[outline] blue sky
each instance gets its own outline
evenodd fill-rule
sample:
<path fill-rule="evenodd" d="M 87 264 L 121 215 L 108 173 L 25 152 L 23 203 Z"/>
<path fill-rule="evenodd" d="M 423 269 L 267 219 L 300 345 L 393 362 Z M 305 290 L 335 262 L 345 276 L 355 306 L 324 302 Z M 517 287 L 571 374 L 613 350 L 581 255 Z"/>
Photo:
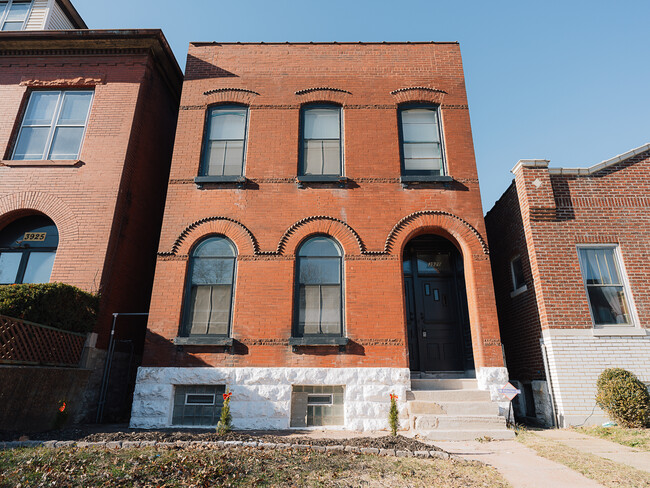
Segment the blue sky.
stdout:
<path fill-rule="evenodd" d="M 308 0 L 185 0 L 181 2 L 169 0 L 72 0 L 90 28 L 162 28 L 183 68 L 189 41 L 457 41 L 461 43 L 478 168 L 485 211 L 489 210 L 510 183 L 512 175 L 509 171 L 519 159 L 551 159 L 551 166 L 588 166 L 650 142 L 650 38 L 647 21 L 650 16 L 650 0 L 589 1 L 575 0 L 555 1 L 403 0 L 399 2 L 379 0 L 330 0 L 323 2 Z"/>

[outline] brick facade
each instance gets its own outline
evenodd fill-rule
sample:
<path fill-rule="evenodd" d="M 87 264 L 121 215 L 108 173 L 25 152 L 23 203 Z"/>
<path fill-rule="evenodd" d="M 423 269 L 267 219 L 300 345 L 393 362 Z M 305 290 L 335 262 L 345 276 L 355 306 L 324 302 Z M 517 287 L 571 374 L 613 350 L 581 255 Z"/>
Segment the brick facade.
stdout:
<path fill-rule="evenodd" d="M 594 407 L 595 382 L 599 373 L 608 366 L 629 368 L 643 381 L 650 382 L 650 370 L 647 366 L 648 334 L 650 319 L 650 290 L 646 278 L 645 265 L 650 254 L 650 178 L 650 147 L 644 146 L 587 169 L 548 168 L 548 161 L 522 161 L 514 168 L 515 180 L 485 218 L 493 251 L 492 262 L 499 317 L 508 367 L 512 378 L 523 382 L 545 379 L 540 338 L 547 347 L 551 382 L 561 424 L 579 423 L 585 420 Z M 603 245 L 616 246 L 621 258 L 622 272 L 627 283 L 626 292 L 632 311 L 631 326 L 594 327 L 578 256 L 578 246 Z M 509 262 L 517 255 L 521 256 L 527 290 L 514 296 Z M 596 422 L 604 416 L 597 410 L 589 422 Z"/>
<path fill-rule="evenodd" d="M 89 291 L 101 293 L 100 313 L 95 331 L 98 335 L 97 347 L 107 349 L 113 313 L 148 312 L 155 261 L 155 252 L 159 237 L 176 124 L 182 74 L 160 30 L 137 31 L 64 31 L 8 32 L 0 34 L 0 204 L 0 229 L 23 216 L 42 214 L 53 220 L 59 230 L 59 241 L 50 281 L 67 283 Z M 30 94 L 37 90 L 76 90 L 92 90 L 94 95 L 79 157 L 73 161 L 14 161 L 12 156 Z M 134 340 L 137 348 L 143 346 L 144 326 L 142 320 L 121 323 L 120 338 Z"/>
<path fill-rule="evenodd" d="M 457 43 L 259 44 L 191 43 L 189 52 L 152 299 L 143 371 L 176 367 L 262 368 L 399 368 L 408 371 L 409 364 L 406 332 L 402 249 L 412 237 L 429 233 L 444 236 L 458 246 L 464 262 L 474 359 L 477 369 L 503 367 L 502 356 L 492 285 L 488 244 L 486 240 L 460 52 Z M 306 237 L 325 233 L 338 241 L 344 251 L 344 286 L 345 334 L 350 341 L 346 347 L 289 347 L 294 315 L 295 250 Z M 182 320 L 189 256 L 194 245 L 209 234 L 228 237 L 238 250 L 232 325 L 233 350 L 218 346 L 174 345 Z M 400 179 L 400 154 L 397 107 L 409 101 L 440 105 L 447 167 L 453 181 L 402 186 Z M 342 106 L 345 183 L 297 185 L 301 107 L 308 102 L 331 102 Z M 193 180 L 198 175 L 208 106 L 239 102 L 250 109 L 243 189 L 227 183 L 198 185 Z M 137 401 L 145 406 L 148 391 L 144 378 L 142 394 Z"/>

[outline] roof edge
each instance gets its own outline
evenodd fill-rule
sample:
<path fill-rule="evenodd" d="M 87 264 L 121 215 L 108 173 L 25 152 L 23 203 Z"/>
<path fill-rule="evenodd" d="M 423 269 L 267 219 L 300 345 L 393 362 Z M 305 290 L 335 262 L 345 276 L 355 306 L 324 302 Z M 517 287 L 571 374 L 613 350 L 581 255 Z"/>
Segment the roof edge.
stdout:
<path fill-rule="evenodd" d="M 584 175 L 591 175 L 617 163 L 624 161 L 644 152 L 650 151 L 650 142 L 643 145 L 604 161 L 586 168 L 549 168 L 549 174 Z"/>
<path fill-rule="evenodd" d="M 266 42 L 262 41 L 258 42 L 229 42 L 207 41 L 194 41 L 189 44 L 196 46 L 219 45 L 402 45 L 443 44 L 460 44 L 459 41 L 374 41 L 370 42 L 360 41 L 345 41 L 341 42 L 337 41 L 326 41 L 320 42 L 310 41 L 288 42 L 290 41 L 280 42 Z"/>
<path fill-rule="evenodd" d="M 539 159 L 522 159 L 517 162 L 517 164 L 511 169 L 511 173 L 515 174 L 523 167 L 547 168 L 551 160 Z"/>
<path fill-rule="evenodd" d="M 73 22 L 75 28 L 80 29 L 89 29 L 85 22 L 76 9 L 70 0 L 55 0 L 61 7 Z"/>

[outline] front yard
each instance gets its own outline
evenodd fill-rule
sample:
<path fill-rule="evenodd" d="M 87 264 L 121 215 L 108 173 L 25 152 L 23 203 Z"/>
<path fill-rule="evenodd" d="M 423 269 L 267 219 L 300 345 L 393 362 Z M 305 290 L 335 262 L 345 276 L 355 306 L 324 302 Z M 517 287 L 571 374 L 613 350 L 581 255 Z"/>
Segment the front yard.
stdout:
<path fill-rule="evenodd" d="M 593 427 L 584 427 L 576 428 L 576 431 L 585 434 L 590 435 L 614 442 L 640 450 L 645 451 L 650 451 L 650 429 L 629 429 L 617 426 L 611 427 L 605 427 L 595 426 Z"/>
<path fill-rule="evenodd" d="M 217 449 L 200 446 L 179 448 L 106 449 L 102 448 L 24 448 L 0 451 L 0 487 L 35 487 L 46 486 L 95 487 L 154 487 L 265 486 L 300 487 L 304 486 L 425 487 L 439 486 L 450 487 L 508 487 L 508 483 L 492 468 L 481 463 L 451 460 L 385 457 L 346 453 L 332 453 L 307 451 L 299 452 L 281 449 L 266 450 L 240 447 L 227 449 Z"/>

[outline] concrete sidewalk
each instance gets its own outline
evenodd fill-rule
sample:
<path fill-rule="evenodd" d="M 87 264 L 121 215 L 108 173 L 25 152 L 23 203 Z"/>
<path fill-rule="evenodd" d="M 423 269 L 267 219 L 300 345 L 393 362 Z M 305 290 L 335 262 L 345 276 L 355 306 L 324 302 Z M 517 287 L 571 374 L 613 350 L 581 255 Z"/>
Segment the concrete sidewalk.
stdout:
<path fill-rule="evenodd" d="M 565 466 L 538 456 L 533 450 L 516 441 L 500 441 L 480 443 L 476 441 L 460 442 L 442 442 L 436 441 L 435 445 L 451 453 L 466 459 L 481 461 L 496 468 L 514 488 L 603 488 L 602 485 Z"/>
<path fill-rule="evenodd" d="M 553 429 L 555 430 L 536 431 L 535 434 L 543 438 L 559 442 L 567 446 L 583 452 L 599 456 L 613 461 L 619 463 L 624 464 L 636 469 L 650 472 L 650 452 L 643 451 L 602 439 L 580 433 L 567 429 Z"/>

